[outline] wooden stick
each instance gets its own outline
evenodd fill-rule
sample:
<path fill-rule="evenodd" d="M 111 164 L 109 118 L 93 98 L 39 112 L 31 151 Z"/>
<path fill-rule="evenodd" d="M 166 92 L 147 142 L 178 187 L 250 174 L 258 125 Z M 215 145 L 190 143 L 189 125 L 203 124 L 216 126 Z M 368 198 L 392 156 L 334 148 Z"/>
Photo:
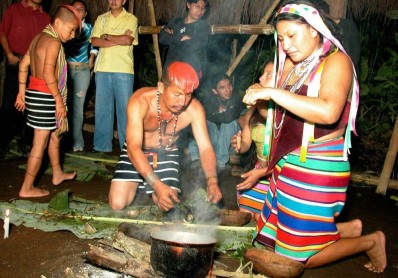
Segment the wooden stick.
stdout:
<path fill-rule="evenodd" d="M 122 223 L 122 222 L 147 225 L 172 225 L 185 227 L 190 228 L 211 228 L 220 230 L 224 230 L 242 232 L 250 231 L 255 229 L 255 227 L 245 227 L 225 226 L 202 224 L 196 224 L 184 223 L 178 224 L 171 222 L 165 222 L 145 220 L 122 218 L 105 217 L 80 215 L 77 214 L 73 215 L 64 214 L 63 217 L 66 218 L 84 220 L 88 220 L 104 222 L 115 223 Z M 32 212 L 18 207 L 10 206 L 10 208 L 27 214 L 48 215 L 52 214 L 41 212 Z"/>
<path fill-rule="evenodd" d="M 241 24 L 237 25 L 210 25 L 210 35 L 225 34 L 264 34 L 268 35 L 274 33 L 274 27 L 268 24 L 246 25 Z M 159 34 L 161 29 L 164 26 L 158 26 L 153 25 L 153 26 L 138 26 L 138 32 L 140 35 L 153 34 Z"/>
<path fill-rule="evenodd" d="M 232 64 L 227 71 L 226 75 L 230 76 L 240 62 L 243 57 L 248 51 L 251 47 L 256 39 L 257 39 L 258 35 L 251 35 L 247 42 L 245 44 L 242 48 L 241 51 Z M 278 5 L 280 1 L 281 0 L 276 0 L 268 10 L 265 15 L 260 21 L 260 24 L 262 24 L 265 26 L 266 23 L 271 16 L 273 12 Z"/>
<path fill-rule="evenodd" d="M 387 153 L 386 156 L 381 175 L 379 183 L 376 190 L 376 193 L 381 193 L 379 194 L 385 195 L 390 181 L 390 178 L 391 174 L 397 154 L 398 150 L 398 116 L 397 116 L 394 127 L 390 142 L 389 148 Z"/>
<path fill-rule="evenodd" d="M 152 36 L 153 38 L 154 49 L 156 61 L 157 68 L 158 80 L 162 79 L 161 78 L 162 72 L 162 67 L 159 48 L 158 36 L 157 34 L 153 34 Z M 156 20 L 154 8 L 152 0 L 148 0 L 148 4 L 149 12 L 151 23 L 152 26 L 156 26 Z"/>

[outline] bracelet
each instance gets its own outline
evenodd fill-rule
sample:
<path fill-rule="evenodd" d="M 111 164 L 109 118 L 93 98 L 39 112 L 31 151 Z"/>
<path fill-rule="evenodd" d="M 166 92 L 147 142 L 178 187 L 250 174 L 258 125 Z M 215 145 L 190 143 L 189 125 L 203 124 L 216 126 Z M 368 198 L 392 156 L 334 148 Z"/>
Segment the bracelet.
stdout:
<path fill-rule="evenodd" d="M 17 82 L 20 84 L 26 84 L 26 82 Z"/>
<path fill-rule="evenodd" d="M 147 184 L 148 184 L 152 187 L 156 181 L 160 180 L 158 176 L 153 172 L 149 174 L 145 177 L 145 180 Z"/>
<path fill-rule="evenodd" d="M 212 180 L 214 180 L 218 181 L 218 177 L 216 175 L 212 176 L 206 177 L 206 181 L 208 182 Z"/>
<path fill-rule="evenodd" d="M 28 72 L 28 70 L 24 71 L 23 70 L 19 70 L 19 72 Z"/>
<path fill-rule="evenodd" d="M 53 99 L 54 98 L 60 94 L 59 91 L 57 94 L 53 95 Z"/>
<path fill-rule="evenodd" d="M 57 83 L 57 80 L 54 81 L 49 83 L 46 83 L 47 86 L 54 83 Z"/>

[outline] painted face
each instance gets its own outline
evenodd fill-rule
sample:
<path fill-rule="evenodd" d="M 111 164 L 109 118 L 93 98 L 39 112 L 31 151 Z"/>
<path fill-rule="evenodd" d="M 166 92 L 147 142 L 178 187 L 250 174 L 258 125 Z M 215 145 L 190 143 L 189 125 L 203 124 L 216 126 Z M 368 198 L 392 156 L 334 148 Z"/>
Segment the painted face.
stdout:
<path fill-rule="evenodd" d="M 64 22 L 59 19 L 57 19 L 56 24 L 58 28 L 57 27 L 57 32 L 59 37 L 62 42 L 66 42 L 74 38 L 75 37 L 75 33 L 78 28 L 78 24 L 77 20 L 72 21 L 74 22 L 68 21 Z"/>
<path fill-rule="evenodd" d="M 273 63 L 267 63 L 264 69 L 264 71 L 261 77 L 259 78 L 260 84 L 263 87 L 271 87 L 273 86 L 272 82 L 273 80 Z"/>
<path fill-rule="evenodd" d="M 217 88 L 212 91 L 222 99 L 220 100 L 229 100 L 232 96 L 233 91 L 233 87 L 229 79 L 221 79 L 217 84 Z"/>
<path fill-rule="evenodd" d="M 278 36 L 278 40 L 282 47 L 282 48 L 291 59 L 294 62 L 299 62 L 305 59 L 317 48 L 319 40 L 319 36 L 317 31 L 308 25 L 304 24 L 298 23 L 294 21 L 283 20 L 278 22 L 276 26 Z"/>
<path fill-rule="evenodd" d="M 187 3 L 188 10 L 188 14 L 187 16 L 188 18 L 188 22 L 200 20 L 199 19 L 205 14 L 206 10 L 206 5 L 204 1 L 199 1 L 196 3 Z"/>
<path fill-rule="evenodd" d="M 163 101 L 168 110 L 175 114 L 179 114 L 184 111 L 189 104 L 192 98 L 192 93 L 187 94 L 183 90 L 172 83 L 169 87 L 165 87 L 163 94 Z"/>
<path fill-rule="evenodd" d="M 78 12 L 80 20 L 82 20 L 86 17 L 87 13 L 84 6 L 81 2 L 75 2 L 73 5 L 73 6 Z"/>

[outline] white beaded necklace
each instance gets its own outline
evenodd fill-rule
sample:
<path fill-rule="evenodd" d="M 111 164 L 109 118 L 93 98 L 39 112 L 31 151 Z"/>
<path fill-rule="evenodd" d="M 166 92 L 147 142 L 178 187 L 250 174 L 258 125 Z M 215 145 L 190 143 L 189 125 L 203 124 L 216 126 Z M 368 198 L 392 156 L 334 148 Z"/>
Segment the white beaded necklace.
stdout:
<path fill-rule="evenodd" d="M 163 121 L 161 115 L 161 110 L 159 100 L 160 102 L 160 93 L 158 90 L 156 99 L 157 103 L 157 110 L 158 130 L 158 144 L 159 150 L 170 150 L 171 144 L 175 141 L 173 140 L 175 136 L 177 123 L 178 119 L 178 115 L 177 115 L 173 113 L 173 115 L 169 120 Z M 174 119 L 174 124 L 172 133 L 170 137 L 166 146 L 163 146 L 162 141 L 162 130 L 165 135 L 167 124 Z"/>
<path fill-rule="evenodd" d="M 288 75 L 282 85 L 281 89 L 287 90 L 286 89 L 289 83 L 292 79 L 293 73 L 295 74 L 297 78 L 295 82 L 292 84 L 288 90 L 293 93 L 298 92 L 312 71 L 318 63 L 320 56 L 322 52 L 322 48 L 315 50 L 310 56 L 293 67 L 290 71 Z M 280 132 L 283 125 L 286 113 L 286 109 L 276 104 L 276 108 L 280 109 L 279 111 L 284 110 L 279 124 L 277 124 L 276 119 L 276 113 L 274 113 L 274 121 L 273 125 L 274 129 L 273 135 L 275 139 L 279 137 Z"/>

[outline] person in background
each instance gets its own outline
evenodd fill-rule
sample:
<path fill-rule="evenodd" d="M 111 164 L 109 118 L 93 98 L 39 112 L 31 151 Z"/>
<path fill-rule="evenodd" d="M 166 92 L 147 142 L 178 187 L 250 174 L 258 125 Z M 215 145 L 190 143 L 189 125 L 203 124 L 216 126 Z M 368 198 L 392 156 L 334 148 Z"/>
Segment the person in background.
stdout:
<path fill-rule="evenodd" d="M 229 161 L 230 155 L 235 153 L 231 146 L 231 137 L 237 133 L 240 129 L 238 120 L 245 107 L 239 94 L 233 90 L 233 86 L 230 77 L 223 73 L 218 73 L 212 78 L 211 87 L 212 87 L 211 92 L 204 100 L 204 104 L 203 105 L 205 109 L 207 126 L 210 138 L 211 141 L 216 154 L 218 168 L 224 168 Z M 191 168 L 194 169 L 200 168 L 199 163 L 199 155 L 196 142 L 191 138 L 188 146 L 191 157 Z"/>
<path fill-rule="evenodd" d="M 184 17 L 175 18 L 161 29 L 159 39 L 160 43 L 168 46 L 168 50 L 164 66 L 166 69 L 170 63 L 174 61 L 182 61 L 188 63 L 195 68 L 201 79 L 203 72 L 203 67 L 206 55 L 206 49 L 210 32 L 210 27 L 206 20 L 210 10 L 210 5 L 208 0 L 186 0 L 186 7 L 187 15 Z"/>
<path fill-rule="evenodd" d="M 16 110 L 21 111 L 27 110 L 28 116 L 27 124 L 34 129 L 33 145 L 28 160 L 23 183 L 19 193 L 19 197 L 41 197 L 49 194 L 48 190 L 34 187 L 35 178 L 41 167 L 44 152 L 47 147 L 53 175 L 52 183 L 57 186 L 64 181 L 76 178 L 76 172 L 68 173 L 62 171 L 60 157 L 60 137 L 58 137 L 59 123 L 67 116 L 66 101 L 66 81 L 67 69 L 64 51 L 62 44 L 74 38 L 75 32 L 79 29 L 81 21 L 76 10 L 72 6 L 62 5 L 57 8 L 50 24 L 46 26 L 42 32 L 35 36 L 26 53 L 19 64 L 19 90 L 15 104 Z M 29 86 L 26 86 L 28 78 L 29 66 L 31 71 Z"/>
<path fill-rule="evenodd" d="M 72 112 L 71 110 L 73 145 L 73 152 L 83 151 L 85 145 L 82 131 L 84 118 L 84 105 L 91 78 L 91 71 L 94 65 L 94 61 L 98 51 L 92 48 L 89 41 L 92 30 L 91 24 L 85 21 L 87 14 L 87 5 L 81 0 L 75 0 L 70 4 L 78 11 L 82 24 L 81 33 L 75 38 L 65 44 L 65 53 L 68 64 L 68 78 L 70 85 L 72 96 L 71 94 Z"/>
<path fill-rule="evenodd" d="M 195 139 L 198 143 L 201 162 L 206 176 L 207 192 L 207 198 L 209 202 L 216 203 L 223 197 L 219 187 L 216 169 L 216 158 L 207 131 L 204 109 L 198 100 L 192 97 L 193 92 L 199 85 L 199 78 L 193 67 L 186 63 L 180 62 L 173 62 L 167 67 L 162 75 L 162 81 L 158 82 L 157 87 L 147 87 L 137 90 L 130 99 L 127 110 L 128 119 L 126 143 L 123 148 L 111 185 L 109 193 L 109 204 L 115 210 L 122 210 L 134 200 L 138 188 L 144 188 L 147 194 L 151 194 L 153 202 L 163 211 L 168 211 L 173 208 L 175 203 L 180 203 L 178 195 L 181 191 L 179 181 L 179 153 L 176 142 L 182 130 L 191 124 Z"/>
<path fill-rule="evenodd" d="M 18 143 L 19 152 L 24 156 L 28 156 L 31 148 L 33 135 L 32 130 L 26 126 L 26 115 L 15 110 L 14 105 L 18 91 L 18 69 L 19 63 L 23 56 L 27 51 L 30 43 L 36 34 L 40 33 L 50 22 L 51 18 L 41 7 L 42 0 L 23 0 L 20 2 L 11 4 L 4 14 L 0 26 L 0 38 L 1 44 L 7 58 L 5 73 L 2 102 L 2 106 L 0 112 L 0 158 L 4 157 L 8 150 L 10 143 L 16 134 L 19 138 Z"/>
<path fill-rule="evenodd" d="M 138 22 L 136 17 L 122 8 L 127 0 L 108 0 L 110 11 L 98 16 L 94 25 L 91 37 L 91 43 L 93 47 L 99 48 L 99 50 L 94 69 L 95 73 L 96 88 L 95 103 L 95 126 L 93 152 L 112 152 L 112 145 L 115 108 L 116 107 L 117 129 L 120 149 L 122 148 L 125 140 L 127 116 L 126 111 L 128 101 L 133 91 L 134 83 L 134 67 L 133 46 L 138 44 Z"/>
<path fill-rule="evenodd" d="M 252 213 L 252 221 L 257 220 L 262 210 L 266 194 L 269 187 L 269 182 L 266 176 L 269 157 L 263 155 L 264 144 L 265 126 L 267 115 L 267 111 L 268 101 L 258 101 L 255 105 L 250 107 L 244 116 L 242 130 L 231 138 L 231 146 L 237 153 L 242 154 L 248 152 L 254 142 L 256 149 L 256 163 L 253 169 L 241 175 L 242 182 L 237 185 L 238 206 L 240 211 L 246 211 Z M 260 82 L 252 85 L 251 88 L 260 86 L 264 88 L 270 87 L 274 87 L 273 68 L 273 62 L 268 62 L 265 67 L 263 74 L 259 80 Z"/>
<path fill-rule="evenodd" d="M 267 170 L 270 184 L 260 217 L 257 222 L 255 240 L 273 249 L 276 253 L 301 262 L 305 268 L 319 267 L 358 253 L 366 252 L 370 260 L 364 266 L 373 272 L 382 273 L 387 265 L 384 232 L 378 231 L 362 236 L 362 225 L 359 230 L 352 227 L 354 222 L 336 223 L 336 219 L 345 204 L 347 188 L 350 180 L 350 166 L 347 153 L 350 146 L 351 131 L 355 131 L 355 120 L 359 99 L 359 87 L 354 75 L 354 66 L 349 57 L 343 50 L 335 23 L 310 1 L 298 0 L 288 2 L 278 10 L 272 22 L 277 33 L 278 56 L 278 70 L 275 88 L 248 88 L 243 100 L 247 105 L 254 105 L 261 100 L 269 101 L 270 118 L 267 113 L 265 144 L 267 144 L 266 153 L 270 155 L 270 160 Z"/>

